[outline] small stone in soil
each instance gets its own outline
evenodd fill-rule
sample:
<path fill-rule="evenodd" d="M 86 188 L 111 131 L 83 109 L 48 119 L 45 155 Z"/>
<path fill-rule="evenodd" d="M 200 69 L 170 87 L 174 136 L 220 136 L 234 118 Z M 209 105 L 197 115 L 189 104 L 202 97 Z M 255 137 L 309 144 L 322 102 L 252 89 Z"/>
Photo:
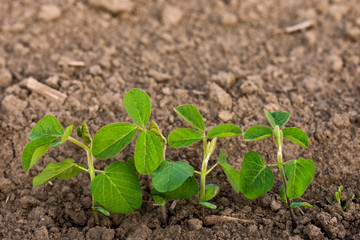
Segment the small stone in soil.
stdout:
<path fill-rule="evenodd" d="M 346 32 L 346 36 L 350 39 L 354 41 L 360 41 L 360 28 L 356 27 L 350 27 L 348 28 L 347 28 Z"/>
<path fill-rule="evenodd" d="M 38 18 L 45 21 L 51 21 L 60 18 L 61 14 L 61 10 L 57 5 L 53 4 L 45 4 L 47 5 L 42 5 L 40 11 L 38 15 Z"/>
<path fill-rule="evenodd" d="M 231 109 L 232 105 L 232 99 L 230 95 L 223 89 L 218 85 L 215 83 L 211 83 L 210 86 L 210 98 L 214 101 L 221 105 L 222 107 L 226 108 Z"/>
<path fill-rule="evenodd" d="M 10 85 L 12 80 L 12 76 L 10 72 L 10 71 L 6 70 L 8 69 L 3 68 L 1 69 L 0 70 L 0 88 L 2 88 L 6 87 Z"/>
<path fill-rule="evenodd" d="M 232 87 L 235 81 L 235 76 L 230 72 L 219 72 L 218 74 L 211 76 L 211 81 L 212 81 L 218 84 L 226 89 L 228 89 Z"/>
<path fill-rule="evenodd" d="M 277 211 L 282 208 L 282 206 L 281 202 L 276 200 L 277 199 L 273 199 L 271 202 L 270 206 L 272 210 L 276 212 Z"/>
<path fill-rule="evenodd" d="M 233 116 L 234 115 L 230 112 L 225 110 L 221 111 L 220 111 L 218 115 L 221 120 L 225 122 L 228 122 L 232 120 Z"/>
<path fill-rule="evenodd" d="M 331 65 L 331 67 L 334 72 L 338 72 L 341 71 L 341 70 L 343 66 L 343 62 L 341 58 L 342 57 L 336 56 L 338 55 L 334 55 L 330 57 Z"/>
<path fill-rule="evenodd" d="M 237 16 L 235 14 L 228 12 L 223 12 L 220 17 L 221 24 L 225 26 L 232 26 L 236 25 L 236 24 L 238 20 Z"/>
<path fill-rule="evenodd" d="M 202 221 L 198 219 L 191 219 L 189 220 L 188 221 L 189 229 L 192 230 L 199 230 L 203 227 L 202 225 Z"/>
<path fill-rule="evenodd" d="M 169 25 L 176 24 L 181 21 L 182 17 L 183 17 L 183 13 L 179 8 L 171 6 L 167 6 L 163 11 L 162 15 L 162 19 L 163 23 Z"/>

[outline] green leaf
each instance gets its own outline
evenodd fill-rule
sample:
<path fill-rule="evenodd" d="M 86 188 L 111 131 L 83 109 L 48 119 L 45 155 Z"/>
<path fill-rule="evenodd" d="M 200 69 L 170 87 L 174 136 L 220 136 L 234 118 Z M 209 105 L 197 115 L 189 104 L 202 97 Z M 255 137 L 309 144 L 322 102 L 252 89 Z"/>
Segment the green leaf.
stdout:
<path fill-rule="evenodd" d="M 283 137 L 305 148 L 307 148 L 309 145 L 309 141 L 308 137 L 305 132 L 297 128 L 293 127 L 289 128 L 285 128 L 282 130 L 283 134 Z"/>
<path fill-rule="evenodd" d="M 267 167 L 263 161 L 258 153 L 253 151 L 249 151 L 245 156 L 240 173 L 240 190 L 247 198 L 252 199 L 262 195 L 269 191 L 273 185 L 273 180 L 274 180 L 272 171 Z"/>
<path fill-rule="evenodd" d="M 288 177 L 287 196 L 292 199 L 299 198 L 305 191 L 314 176 L 315 172 L 315 165 L 310 159 L 306 160 L 302 158 L 301 158 L 297 160 L 291 160 L 287 165 L 286 163 L 285 170 L 286 176 Z"/>
<path fill-rule="evenodd" d="M 207 135 L 208 138 L 213 138 L 217 137 L 218 138 L 225 137 L 240 136 L 242 133 L 241 129 L 235 125 L 231 124 L 224 124 L 215 127 L 210 130 Z"/>
<path fill-rule="evenodd" d="M 341 203 L 341 194 L 343 187 L 344 186 L 339 186 L 338 190 L 335 194 L 337 202 L 340 203 Z"/>
<path fill-rule="evenodd" d="M 186 180 L 188 178 L 194 174 L 194 170 L 193 167 L 186 163 L 180 161 L 176 162 L 163 161 L 160 165 L 152 174 L 152 180 L 154 188 L 160 192 L 165 192 L 172 191 L 180 187 Z"/>
<path fill-rule="evenodd" d="M 237 193 L 241 192 L 240 191 L 240 172 L 235 170 L 231 165 L 227 163 L 227 161 L 224 150 L 222 149 L 221 148 L 218 161 L 228 179 L 231 185 L 236 192 Z"/>
<path fill-rule="evenodd" d="M 107 216 L 110 216 L 110 213 L 105 209 L 101 207 L 97 206 L 98 207 L 92 207 L 92 209 L 94 209 L 102 213 Z"/>
<path fill-rule="evenodd" d="M 93 141 L 92 149 L 92 153 L 96 158 L 103 159 L 112 157 L 118 154 L 128 144 L 132 141 L 137 131 L 136 125 L 129 123 L 114 123 L 105 126 L 100 129 L 95 135 Z"/>
<path fill-rule="evenodd" d="M 289 119 L 290 118 L 290 114 L 286 112 L 277 111 L 275 112 L 269 112 L 264 109 L 265 114 L 268 120 L 272 127 L 279 126 L 279 128 L 283 127 Z"/>
<path fill-rule="evenodd" d="M 140 133 L 136 142 L 134 158 L 135 158 L 135 166 L 137 171 L 141 174 L 148 174 L 153 172 L 161 163 L 163 156 L 163 152 L 161 144 L 157 137 L 153 133 L 149 131 L 145 130 Z"/>
<path fill-rule="evenodd" d="M 32 140 L 45 137 L 55 137 L 59 138 L 63 135 L 64 131 L 61 125 L 57 119 L 53 116 L 51 115 L 47 115 L 38 122 L 34 127 L 28 137 Z"/>
<path fill-rule="evenodd" d="M 155 122 L 153 121 L 151 121 L 149 127 L 150 132 L 152 132 L 159 140 L 161 144 L 163 151 L 163 156 L 162 160 L 164 160 L 165 156 L 167 140 L 166 139 L 161 132 L 159 128 Z"/>
<path fill-rule="evenodd" d="M 208 202 L 199 202 L 199 204 L 205 207 L 212 209 L 216 209 L 217 207 L 217 206 Z"/>
<path fill-rule="evenodd" d="M 255 126 L 247 129 L 244 135 L 244 141 L 252 141 L 261 140 L 269 137 L 272 136 L 273 132 L 272 129 L 269 128 L 264 126 Z"/>
<path fill-rule="evenodd" d="M 61 162 L 53 162 L 49 163 L 46 167 L 41 173 L 34 177 L 33 182 L 33 186 L 38 186 L 42 184 L 52 180 L 56 178 L 59 178 L 65 180 L 71 178 L 75 176 L 79 173 L 83 171 L 83 170 L 79 168 L 74 164 L 72 159 L 66 159 Z M 80 164 L 78 164 L 82 167 L 86 167 L 84 165 Z"/>
<path fill-rule="evenodd" d="M 180 148 L 192 145 L 193 144 L 202 140 L 203 139 L 203 135 L 199 132 L 193 129 L 185 128 L 179 128 L 181 129 L 177 129 L 170 133 L 169 137 L 168 138 L 169 145 L 174 148 Z"/>
<path fill-rule="evenodd" d="M 353 199 L 354 199 L 355 195 L 354 194 L 352 195 L 342 204 L 341 203 L 343 211 L 345 211 L 348 206 Z"/>
<path fill-rule="evenodd" d="M 27 171 L 41 158 L 50 147 L 50 144 L 55 141 L 56 141 L 58 137 L 54 136 L 50 136 L 48 137 L 44 137 L 36 139 L 27 144 L 23 151 L 22 156 L 22 162 L 23 168 L 26 172 Z"/>
<path fill-rule="evenodd" d="M 126 162 L 116 162 L 109 165 L 105 172 L 98 175 L 94 178 L 91 184 L 91 191 L 93 195 L 97 202 L 107 209 L 114 212 L 124 214 L 129 213 L 136 209 L 140 208 L 142 201 L 142 191 L 140 186 L 139 181 L 135 172 Z"/>
<path fill-rule="evenodd" d="M 163 197 L 160 195 L 154 194 L 152 190 L 151 192 L 152 196 L 155 202 L 160 206 L 165 206 L 167 202 L 167 199 Z"/>
<path fill-rule="evenodd" d="M 205 194 L 204 201 L 206 202 L 210 200 L 216 196 L 220 190 L 219 186 L 214 184 L 207 184 L 205 187 Z"/>
<path fill-rule="evenodd" d="M 126 162 L 130 165 L 128 166 L 131 166 L 135 172 L 136 170 L 135 164 L 135 160 L 134 156 L 135 155 L 131 156 L 129 160 Z"/>
<path fill-rule="evenodd" d="M 68 139 L 72 132 L 73 128 L 73 124 L 69 126 L 65 129 L 64 133 L 61 138 L 61 144 L 63 143 Z"/>
<path fill-rule="evenodd" d="M 151 190 L 152 195 L 159 195 L 166 199 L 186 199 L 198 194 L 199 190 L 198 184 L 195 177 L 193 176 L 191 176 L 178 188 L 176 190 L 168 192 L 164 192 L 162 193 L 156 190 L 155 188 Z"/>
<path fill-rule="evenodd" d="M 84 141 L 89 147 L 91 144 L 92 140 L 87 126 L 85 122 L 83 122 L 81 126 L 77 127 L 76 132 L 77 130 L 77 136 L 84 140 Z"/>
<path fill-rule="evenodd" d="M 290 208 L 294 208 L 292 209 L 299 207 L 311 207 L 309 208 L 313 207 L 312 205 L 306 202 L 295 202 L 290 204 Z"/>
<path fill-rule="evenodd" d="M 205 128 L 204 122 L 202 117 L 199 111 L 194 105 L 189 104 L 187 105 L 183 105 L 179 106 L 174 109 L 176 113 L 180 116 L 187 122 L 192 126 L 202 132 L 204 132 Z"/>
<path fill-rule="evenodd" d="M 283 185 L 280 189 L 280 194 L 281 200 L 285 203 L 287 203 L 287 199 L 285 191 L 285 187 Z"/>
<path fill-rule="evenodd" d="M 124 106 L 127 112 L 136 124 L 137 124 L 142 127 L 146 126 L 150 116 L 151 112 L 151 104 L 149 96 L 143 91 L 139 89 L 133 89 L 126 93 L 126 94 L 124 98 Z"/>
<path fill-rule="evenodd" d="M 331 197 L 328 196 L 324 198 L 326 198 L 326 199 L 329 203 L 331 206 L 334 202 L 334 199 Z"/>

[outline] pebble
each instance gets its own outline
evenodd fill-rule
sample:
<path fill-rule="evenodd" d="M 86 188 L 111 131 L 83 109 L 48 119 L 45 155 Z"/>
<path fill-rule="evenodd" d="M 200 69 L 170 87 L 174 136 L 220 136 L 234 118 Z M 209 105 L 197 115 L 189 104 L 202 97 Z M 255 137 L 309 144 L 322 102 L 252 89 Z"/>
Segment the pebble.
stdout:
<path fill-rule="evenodd" d="M 220 17 L 221 24 L 225 26 L 233 26 L 237 24 L 238 20 L 237 16 L 234 14 L 230 12 L 223 12 Z"/>
<path fill-rule="evenodd" d="M 55 75 L 55 76 L 50 77 L 45 80 L 45 83 L 51 87 L 56 88 L 58 88 L 59 84 L 59 76 Z"/>
<path fill-rule="evenodd" d="M 38 18 L 47 22 L 52 21 L 56 19 L 60 18 L 61 14 L 61 10 L 57 5 L 53 4 L 44 4 L 46 5 L 42 5 L 40 11 L 38 15 Z"/>
<path fill-rule="evenodd" d="M 171 25 L 176 24 L 180 22 L 183 16 L 183 12 L 179 8 L 171 6 L 166 6 L 162 13 L 162 19 L 163 23 L 167 25 Z"/>
<path fill-rule="evenodd" d="M 168 74 L 159 72 L 155 70 L 151 69 L 152 70 L 149 70 L 148 74 L 152 77 L 158 82 L 164 82 L 170 80 L 171 76 Z"/>
<path fill-rule="evenodd" d="M 356 27 L 350 27 L 346 29 L 346 36 L 350 39 L 354 41 L 360 41 L 360 28 Z"/>
<path fill-rule="evenodd" d="M 312 77 L 305 77 L 303 81 L 302 80 L 302 85 L 304 86 L 307 91 L 312 92 L 313 92 L 318 89 L 322 87 L 322 81 L 319 80 L 319 79 Z"/>
<path fill-rule="evenodd" d="M 315 240 L 319 239 L 323 239 L 324 237 L 323 233 L 322 233 L 320 228 L 315 226 L 316 225 L 309 224 L 305 227 L 304 232 L 304 233 L 308 235 L 310 239 L 314 239 Z"/>
<path fill-rule="evenodd" d="M 148 228 L 145 224 L 140 225 L 135 231 L 126 238 L 128 240 L 145 240 L 150 238 L 148 237 L 152 234 L 152 230 Z"/>
<path fill-rule="evenodd" d="M 228 122 L 232 120 L 233 116 L 234 115 L 230 112 L 225 110 L 221 111 L 220 111 L 218 115 L 221 120 L 225 122 Z"/>
<path fill-rule="evenodd" d="M 230 109 L 232 108 L 232 99 L 230 95 L 223 89 L 218 85 L 215 83 L 211 83 L 210 86 L 210 98 L 214 101 L 221 105 L 221 106 L 225 108 Z"/>
<path fill-rule="evenodd" d="M 305 39 L 308 45 L 312 46 L 313 45 L 317 42 L 317 38 L 315 32 L 313 31 L 309 31 L 305 33 Z"/>
<path fill-rule="evenodd" d="M 243 82 L 240 88 L 242 94 L 252 94 L 257 92 L 258 90 L 258 88 L 252 81 L 248 80 L 244 82 Z"/>
<path fill-rule="evenodd" d="M 135 5 L 132 1 L 128 0 L 90 0 L 90 6 L 97 8 L 101 8 L 106 10 L 114 14 L 125 13 L 127 12 L 128 13 L 132 11 L 135 7 Z"/>
<path fill-rule="evenodd" d="M 272 210 L 273 211 L 275 212 L 281 209 L 282 207 L 282 206 L 281 202 L 275 199 L 274 198 L 271 202 L 270 206 Z"/>
<path fill-rule="evenodd" d="M 230 89 L 233 85 L 235 81 L 235 76 L 230 72 L 219 72 L 218 74 L 211 76 L 211 81 L 215 82 L 226 89 Z"/>
<path fill-rule="evenodd" d="M 12 74 L 7 69 L 3 68 L 1 69 L 0 70 L 0 88 L 8 87 L 11 83 L 12 79 Z"/>
<path fill-rule="evenodd" d="M 20 99 L 13 95 L 6 95 L 2 101 L 2 106 L 3 110 L 4 110 L 8 112 L 20 111 L 24 110 L 27 106 L 28 103 L 27 102 Z"/>
<path fill-rule="evenodd" d="M 343 66 L 343 62 L 342 58 L 336 55 L 332 55 L 330 58 L 331 63 L 331 67 L 332 71 L 336 72 L 340 72 Z"/>
<path fill-rule="evenodd" d="M 103 73 L 101 67 L 98 65 L 94 65 L 92 66 L 91 66 L 89 70 L 90 74 L 95 75 L 101 75 Z"/>
<path fill-rule="evenodd" d="M 202 224 L 201 220 L 197 219 L 193 218 L 195 219 L 190 219 L 188 222 L 189 229 L 192 230 L 199 230 L 203 227 Z"/>

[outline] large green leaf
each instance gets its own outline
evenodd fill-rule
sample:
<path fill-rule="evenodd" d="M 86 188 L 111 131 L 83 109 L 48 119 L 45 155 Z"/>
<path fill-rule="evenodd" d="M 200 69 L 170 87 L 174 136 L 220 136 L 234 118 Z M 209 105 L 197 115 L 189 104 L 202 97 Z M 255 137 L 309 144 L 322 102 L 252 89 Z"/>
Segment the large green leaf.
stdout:
<path fill-rule="evenodd" d="M 33 182 L 33 186 L 38 186 L 49 181 L 54 180 L 52 179 L 59 178 L 65 180 L 71 178 L 75 176 L 79 173 L 83 171 L 83 170 L 79 168 L 74 164 L 72 159 L 66 159 L 61 162 L 53 162 L 49 163 L 46 167 L 41 173 L 34 177 Z M 82 167 L 86 167 L 84 165 L 80 164 L 78 164 Z"/>
<path fill-rule="evenodd" d="M 174 148 L 180 148 L 184 147 L 189 146 L 203 139 L 203 135 L 199 132 L 193 129 L 185 128 L 179 128 L 181 129 L 177 129 L 170 133 L 169 137 L 168 138 L 169 145 Z"/>
<path fill-rule="evenodd" d="M 64 131 L 61 125 L 57 119 L 53 116 L 51 115 L 47 115 L 38 122 L 34 127 L 28 137 L 32 140 L 45 137 L 60 137 L 63 135 Z"/>
<path fill-rule="evenodd" d="M 152 132 L 145 130 L 140 133 L 136 142 L 134 158 L 135 158 L 135 166 L 137 171 L 141 174 L 147 174 L 152 173 L 156 169 L 157 169 L 161 162 L 163 157 L 163 150 L 161 144 L 159 140 Z"/>
<path fill-rule="evenodd" d="M 314 176 L 315 172 L 315 165 L 310 159 L 306 160 L 302 158 L 295 160 L 291 160 L 285 167 L 285 172 L 288 179 L 287 194 L 287 196 L 291 199 L 299 198 L 305 191 L 306 189 L 309 185 Z"/>
<path fill-rule="evenodd" d="M 290 114 L 286 112 L 277 111 L 275 112 L 269 112 L 264 109 L 265 114 L 268 120 L 272 127 L 274 127 L 278 125 L 279 127 L 280 128 L 285 125 L 289 118 L 290 118 Z"/>
<path fill-rule="evenodd" d="M 208 138 L 213 138 L 218 137 L 216 138 L 227 137 L 236 136 L 240 136 L 242 133 L 241 129 L 235 125 L 231 124 L 225 124 L 214 127 L 210 130 L 207 135 Z"/>
<path fill-rule="evenodd" d="M 222 168 L 230 183 L 234 190 L 238 193 L 240 192 L 240 172 L 235 170 L 227 161 L 224 150 L 222 148 L 220 151 L 219 158 L 218 162 Z"/>
<path fill-rule="evenodd" d="M 165 137 L 164 137 L 156 123 L 153 121 L 151 121 L 149 127 L 149 131 L 153 133 L 159 140 L 161 144 L 163 151 L 163 156 L 162 160 L 164 160 L 166 151 L 166 147 L 167 141 Z"/>
<path fill-rule="evenodd" d="M 84 141 L 89 147 L 91 144 L 92 140 L 87 126 L 85 122 L 83 122 L 81 126 L 78 126 L 76 130 L 77 132 L 77 136 L 84 140 Z"/>
<path fill-rule="evenodd" d="M 261 140 L 269 137 L 272 136 L 273 132 L 272 129 L 269 128 L 264 126 L 254 126 L 247 129 L 244 135 L 244 141 L 252 141 Z"/>
<path fill-rule="evenodd" d="M 199 111 L 194 105 L 189 104 L 187 105 L 181 105 L 174 109 L 176 113 L 180 116 L 187 122 L 192 126 L 202 132 L 204 132 L 205 127 L 203 119 Z"/>
<path fill-rule="evenodd" d="M 142 191 L 136 174 L 134 170 L 125 162 L 116 162 L 109 165 L 105 172 L 98 175 L 94 178 L 91 184 L 91 191 L 96 201 L 100 204 L 105 208 L 111 211 L 124 214 L 129 213 L 136 209 L 140 208 L 142 201 Z"/>
<path fill-rule="evenodd" d="M 293 127 L 289 128 L 285 128 L 281 131 L 283 132 L 283 137 L 286 138 L 291 141 L 298 144 L 303 147 L 307 148 L 309 145 L 309 141 L 308 137 L 305 132 L 297 128 Z"/>
<path fill-rule="evenodd" d="M 273 184 L 273 180 L 274 180 L 272 171 L 267 167 L 263 161 L 258 153 L 253 151 L 249 151 L 245 156 L 242 167 L 240 173 L 240 190 L 247 198 L 252 199 L 260 196 L 264 194 L 272 188 Z"/>
<path fill-rule="evenodd" d="M 97 158 L 103 159 L 112 157 L 116 155 L 128 144 L 132 141 L 137 131 L 137 126 L 133 124 L 129 123 L 115 123 L 104 126 L 95 134 L 93 141 L 92 150 L 93 155 Z"/>
<path fill-rule="evenodd" d="M 150 116 L 151 112 L 151 104 L 149 96 L 143 91 L 139 89 L 133 89 L 126 93 L 126 94 L 124 98 L 124 106 L 127 112 L 128 113 L 135 123 L 142 127 L 146 126 Z"/>
<path fill-rule="evenodd" d="M 161 165 L 152 173 L 152 180 L 154 188 L 160 192 L 167 192 L 172 191 L 180 187 L 186 180 L 188 178 L 194 174 L 194 170 L 193 167 L 186 163 L 180 161 L 176 162 L 162 161 Z"/>
<path fill-rule="evenodd" d="M 26 172 L 27 171 L 41 158 L 50 147 L 50 144 L 55 141 L 56 141 L 58 137 L 54 136 L 47 136 L 49 137 L 44 137 L 36 139 L 27 144 L 23 151 L 22 156 L 22 162 L 23 168 Z"/>
<path fill-rule="evenodd" d="M 295 202 L 290 204 L 290 208 L 294 208 L 292 209 L 299 207 L 312 207 L 312 205 L 306 202 Z"/>
<path fill-rule="evenodd" d="M 216 196 L 220 190 L 219 186 L 214 184 L 207 184 L 205 187 L 205 194 L 204 201 L 206 202 L 210 200 Z"/>
<path fill-rule="evenodd" d="M 159 195 L 166 199 L 186 199 L 195 195 L 198 194 L 199 190 L 198 184 L 195 177 L 193 176 L 191 176 L 178 188 L 173 191 L 168 192 L 164 192 L 162 193 L 156 190 L 157 189 L 152 189 L 151 193 L 153 194 L 151 195 Z"/>

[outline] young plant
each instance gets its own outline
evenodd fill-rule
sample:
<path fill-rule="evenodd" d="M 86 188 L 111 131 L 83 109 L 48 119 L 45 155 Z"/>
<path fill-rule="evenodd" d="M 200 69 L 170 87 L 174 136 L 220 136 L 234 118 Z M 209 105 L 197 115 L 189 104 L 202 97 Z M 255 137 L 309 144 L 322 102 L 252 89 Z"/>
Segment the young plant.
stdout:
<path fill-rule="evenodd" d="M 289 113 L 277 111 L 278 112 L 269 112 L 264 110 L 268 120 L 273 129 L 263 126 L 254 126 L 246 130 L 244 137 L 244 141 L 255 141 L 264 139 L 272 136 L 277 147 L 277 163 L 273 164 L 265 164 L 258 153 L 253 151 L 247 153 L 244 159 L 240 173 L 240 190 L 248 199 L 253 199 L 262 195 L 272 189 L 274 180 L 272 171 L 268 167 L 275 167 L 279 168 L 283 184 L 280 190 L 280 194 L 282 201 L 288 205 L 289 210 L 292 221 L 293 228 L 296 228 L 296 222 L 293 209 L 299 207 L 312 207 L 309 203 L 303 202 L 292 202 L 292 200 L 301 197 L 314 177 L 315 169 L 314 163 L 309 159 L 307 160 L 302 158 L 295 160 L 284 162 L 282 153 L 283 137 L 305 148 L 309 147 L 309 140 L 305 132 L 297 128 L 293 127 L 285 128 L 281 129 L 286 123 L 290 117 Z"/>
<path fill-rule="evenodd" d="M 213 166 L 208 169 L 208 165 L 210 158 L 215 151 L 217 139 L 224 137 L 240 136 L 242 132 L 240 128 L 232 124 L 226 124 L 213 127 L 206 135 L 204 121 L 199 111 L 194 105 L 183 105 L 174 109 L 176 113 L 192 126 L 192 127 L 196 129 L 184 128 L 177 129 L 170 134 L 168 138 L 169 145 L 174 148 L 181 148 L 189 146 L 200 141 L 203 141 L 203 157 L 201 171 L 194 171 L 192 167 L 186 164 L 182 164 L 168 163 L 164 164 L 163 169 L 160 165 L 159 171 L 164 170 L 163 176 L 169 176 L 167 183 L 172 182 L 176 183 L 174 188 L 180 186 L 184 181 L 190 177 L 192 177 L 194 183 L 193 173 L 199 174 L 201 178 L 199 198 L 199 203 L 202 207 L 202 220 L 206 223 L 204 208 L 205 207 L 216 209 L 216 205 L 209 202 L 212 198 L 216 196 L 219 191 L 219 186 L 214 184 L 206 184 L 206 177 L 218 164 L 222 167 L 231 184 L 237 192 L 239 192 L 238 183 L 237 181 L 239 174 L 231 165 L 227 163 L 224 151 L 221 149 L 219 160 Z M 175 172 L 180 168 L 188 169 L 187 175 L 182 175 Z M 153 181 L 155 189 L 161 192 L 166 192 L 171 189 L 161 188 L 155 184 L 154 179 Z"/>
<path fill-rule="evenodd" d="M 343 211 L 345 211 L 348 206 L 353 199 L 354 199 L 355 195 L 353 194 L 348 198 L 345 200 L 341 200 L 342 196 L 341 194 L 343 187 L 344 186 L 340 186 L 337 192 L 335 192 L 335 196 L 336 200 L 341 206 Z M 326 199 L 331 205 L 335 203 L 335 200 L 331 197 L 327 196 Z"/>
<path fill-rule="evenodd" d="M 138 178 L 135 172 L 135 168 L 140 174 L 148 174 L 154 171 L 161 163 L 163 156 L 163 148 L 160 141 L 152 131 L 146 130 L 151 111 L 151 105 L 149 96 L 144 92 L 138 89 L 133 89 L 126 94 L 124 98 L 124 105 L 127 112 L 136 124 L 128 123 L 115 123 L 107 125 L 100 129 L 92 139 L 85 122 L 81 126 L 77 128 L 77 136 L 82 139 L 82 142 L 71 137 L 73 125 L 68 126 L 64 131 L 58 120 L 54 117 L 49 115 L 40 120 L 35 126 L 29 136 L 32 141 L 25 147 L 22 156 L 22 162 L 24 170 L 27 171 L 43 156 L 50 147 L 58 146 L 68 140 L 74 143 L 84 149 L 87 155 L 87 166 L 78 163 L 74 163 L 72 159 L 67 159 L 61 162 L 55 162 L 49 163 L 45 169 L 33 179 L 33 185 L 37 186 L 57 178 L 66 179 L 73 177 L 83 171 L 87 172 L 90 176 L 91 183 L 90 186 L 93 201 L 92 206 L 95 222 L 98 223 L 98 219 L 97 210 L 109 216 L 108 210 L 118 213 L 128 213 L 139 208 L 142 204 L 142 193 Z M 142 131 L 137 138 L 133 163 L 119 161 L 111 164 L 103 171 L 94 168 L 95 157 L 99 159 L 105 159 L 110 158 L 116 155 L 126 147 L 134 138 L 138 130 Z"/>

